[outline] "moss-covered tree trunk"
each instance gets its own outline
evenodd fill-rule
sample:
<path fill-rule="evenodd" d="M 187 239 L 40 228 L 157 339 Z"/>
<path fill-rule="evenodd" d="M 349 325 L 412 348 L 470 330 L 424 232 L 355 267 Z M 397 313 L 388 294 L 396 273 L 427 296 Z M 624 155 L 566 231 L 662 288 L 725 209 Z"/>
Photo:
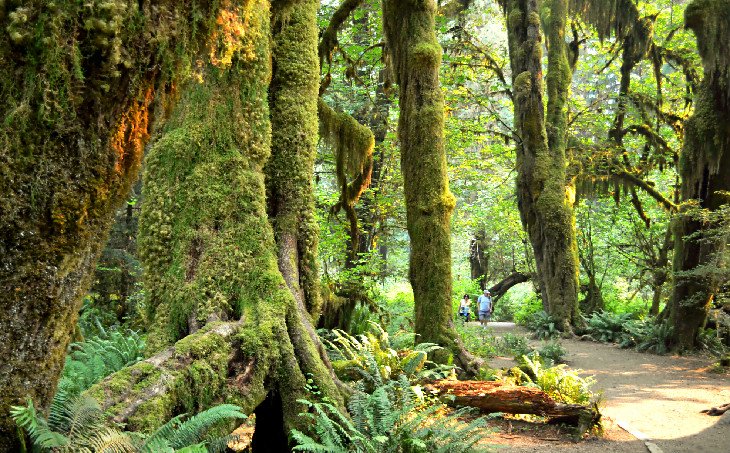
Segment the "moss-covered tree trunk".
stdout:
<path fill-rule="evenodd" d="M 543 101 L 542 36 L 538 0 L 504 0 L 503 4 L 507 18 L 509 49 L 513 80 L 515 128 L 517 132 L 518 205 L 523 225 L 528 232 L 535 256 L 540 289 L 546 311 L 560 322 L 561 330 L 570 331 L 572 324 L 578 320 L 578 263 L 573 208 L 574 192 L 566 180 L 566 147 L 567 103 L 572 72 L 565 36 L 565 25 L 567 14 L 567 0 L 551 0 L 549 4 L 548 33 L 549 43 L 547 84 L 548 98 L 546 119 Z"/>
<path fill-rule="evenodd" d="M 160 95 L 186 72 L 192 55 L 206 38 L 220 6 L 218 1 L 138 1 L 124 0 L 76 2 L 29 1 L 0 3 L 0 60 L 3 68 L 0 82 L 0 306 L 0 451 L 14 451 L 17 435 L 8 415 L 9 405 L 20 403 L 29 395 L 41 407 L 47 406 L 53 394 L 81 302 L 115 211 L 135 179 L 154 112 L 165 108 Z"/>
<path fill-rule="evenodd" d="M 465 351 L 453 326 L 452 313 L 452 300 L 450 222 L 455 200 L 448 187 L 444 141 L 444 100 L 439 80 L 439 73 L 442 51 L 435 34 L 436 1 L 432 0 L 383 0 L 384 29 L 396 79 L 399 86 L 400 113 L 398 132 L 401 150 L 401 168 L 403 173 L 407 215 L 407 226 L 410 238 L 409 276 L 415 299 L 415 330 L 418 342 L 433 342 L 441 345 L 454 354 L 458 364 L 471 373 L 475 370 L 474 358 Z"/>
<path fill-rule="evenodd" d="M 269 91 L 272 123 L 272 154 L 265 168 L 269 215 L 273 223 L 278 248 L 280 269 L 295 298 L 306 306 L 310 312 L 316 315 L 321 307 L 316 256 L 318 241 L 318 226 L 314 215 L 313 182 L 313 172 L 318 136 L 318 103 L 319 80 L 318 35 L 316 16 L 319 3 L 315 0 L 301 0 L 291 1 L 275 0 L 272 21 L 273 47 L 272 51 L 273 77 Z"/>
<path fill-rule="evenodd" d="M 225 25 L 222 36 L 233 36 L 233 48 L 222 55 L 211 54 L 210 61 L 198 74 L 200 79 L 187 85 L 160 138 L 147 154 L 145 177 L 145 203 L 140 223 L 140 245 L 154 326 L 147 341 L 156 356 L 140 365 L 149 371 L 121 371 L 90 391 L 103 398 L 116 418 L 146 430 L 182 411 L 195 411 L 222 399 L 234 400 L 250 413 L 268 400 L 257 422 L 279 434 L 296 425 L 298 413 L 304 409 L 295 400 L 306 396 L 306 381 L 310 377 L 325 396 L 341 401 L 332 373 L 321 350 L 305 302 L 307 283 L 302 283 L 302 261 L 309 263 L 306 253 L 314 253 L 316 231 L 304 223 L 311 221 L 311 176 L 316 129 L 316 32 L 305 34 L 302 29 L 311 31 L 317 4 L 309 0 L 274 9 L 270 17 L 268 0 L 251 0 L 220 18 Z M 276 216 L 269 222 L 264 177 L 272 143 L 271 120 L 282 129 L 273 134 L 279 155 L 272 155 L 269 171 L 276 166 L 282 170 L 278 184 L 292 193 L 277 192 Z M 268 90 L 271 73 L 270 24 L 281 27 L 274 31 L 275 88 Z M 285 35 L 292 46 L 304 43 L 314 51 L 313 61 L 281 41 Z M 315 85 L 301 86 L 303 76 L 314 75 Z"/>
<path fill-rule="evenodd" d="M 699 52 L 703 60 L 704 78 L 696 94 L 694 115 L 685 123 L 685 141 L 680 161 L 681 191 L 681 201 L 697 200 L 700 208 L 712 211 L 729 202 L 726 192 L 730 190 L 730 53 L 730 0 L 696 0 L 689 4 L 685 12 L 685 24 L 696 34 Z M 699 330 L 705 323 L 710 305 L 718 290 L 718 284 L 712 269 L 716 254 L 722 251 L 723 241 L 709 232 L 716 225 L 693 216 L 683 215 L 676 221 L 675 232 L 674 270 L 675 274 L 674 287 L 670 309 L 670 321 L 674 328 L 672 346 L 679 349 L 693 348 L 696 344 Z"/>

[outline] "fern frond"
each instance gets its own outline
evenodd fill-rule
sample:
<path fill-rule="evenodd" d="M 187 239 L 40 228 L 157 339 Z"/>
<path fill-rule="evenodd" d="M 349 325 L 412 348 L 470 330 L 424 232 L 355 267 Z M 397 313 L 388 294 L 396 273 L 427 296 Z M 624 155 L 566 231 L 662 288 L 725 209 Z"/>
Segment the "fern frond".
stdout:
<path fill-rule="evenodd" d="M 28 398 L 26 406 L 12 406 L 10 412 L 11 416 L 18 426 L 26 431 L 30 437 L 34 445 L 47 449 L 64 447 L 70 444 L 68 437 L 50 429 L 46 421 L 37 412 L 32 400 Z"/>
<path fill-rule="evenodd" d="M 133 453 L 137 452 L 137 449 L 129 435 L 113 428 L 104 428 L 95 432 L 93 437 L 87 441 L 93 452 L 102 453 Z"/>
<path fill-rule="evenodd" d="M 229 404 L 224 404 L 213 407 L 202 412 L 181 423 L 171 434 L 167 439 L 170 446 L 177 449 L 202 441 L 206 433 L 211 427 L 220 422 L 231 419 L 245 419 L 246 415 L 241 412 L 241 408 L 237 406 Z"/>

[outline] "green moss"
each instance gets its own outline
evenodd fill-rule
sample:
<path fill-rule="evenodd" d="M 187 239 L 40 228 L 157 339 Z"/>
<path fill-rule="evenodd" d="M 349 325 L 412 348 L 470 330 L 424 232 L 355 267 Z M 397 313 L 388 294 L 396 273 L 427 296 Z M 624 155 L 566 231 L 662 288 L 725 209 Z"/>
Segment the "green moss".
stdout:
<path fill-rule="evenodd" d="M 124 0 L 104 0 L 53 2 L 34 0 L 2 3 L 0 14 L 4 26 L 0 38 L 0 60 L 4 61 L 0 85 L 0 212 L 0 253 L 4 262 L 0 274 L 6 307 L 25 307 L 0 312 L 0 352 L 8 371 L 0 402 L 0 450 L 14 450 L 15 426 L 7 419 L 8 406 L 21 403 L 28 394 L 43 408 L 50 402 L 80 304 L 117 205 L 127 197 L 130 184 L 135 181 L 152 120 L 150 107 L 155 98 L 165 104 L 155 89 L 183 82 L 189 63 L 203 46 L 220 7 L 219 1 L 135 2 Z"/>
<path fill-rule="evenodd" d="M 276 239 L 279 247 L 279 263 L 286 281 L 296 298 L 301 298 L 309 311 L 316 316 L 321 308 L 318 269 L 316 258 L 318 242 L 318 225 L 314 218 L 314 201 L 312 188 L 314 161 L 316 153 L 318 122 L 317 105 L 319 84 L 318 31 L 316 20 L 316 12 L 320 3 L 313 0 L 278 5 L 272 17 L 273 44 L 272 56 L 276 70 L 273 76 L 269 92 L 273 135 L 271 144 L 272 154 L 265 168 L 269 208 L 268 213 L 273 222 Z"/>

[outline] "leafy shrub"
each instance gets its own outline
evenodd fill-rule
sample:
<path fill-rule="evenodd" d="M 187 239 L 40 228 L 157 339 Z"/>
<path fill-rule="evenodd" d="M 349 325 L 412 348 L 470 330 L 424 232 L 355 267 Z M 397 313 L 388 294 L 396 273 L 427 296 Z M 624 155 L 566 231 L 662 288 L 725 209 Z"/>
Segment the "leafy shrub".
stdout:
<path fill-rule="evenodd" d="M 186 420 L 184 414 L 173 418 L 151 435 L 147 436 L 139 433 L 124 432 L 115 427 L 107 425 L 105 416 L 97 401 L 87 395 L 76 395 L 71 397 L 54 398 L 48 419 L 39 414 L 29 398 L 26 406 L 13 406 L 10 413 L 18 426 L 25 430 L 32 442 L 33 451 L 53 453 L 78 452 L 139 452 L 150 453 L 184 451 L 188 453 L 206 453 L 210 451 L 225 451 L 226 445 L 230 437 L 216 438 L 207 436 L 208 430 L 225 420 L 247 418 L 236 405 L 222 405 L 211 408 Z"/>
<path fill-rule="evenodd" d="M 596 397 L 590 388 L 596 383 L 592 377 L 584 378 L 580 376 L 581 370 L 570 369 L 564 364 L 546 367 L 543 358 L 536 352 L 533 357 L 523 356 L 520 361 L 521 367 L 532 383 L 557 401 L 569 404 L 580 404 L 585 405 L 591 403 Z"/>
<path fill-rule="evenodd" d="M 657 323 L 653 320 L 633 320 L 627 322 L 624 326 L 624 333 L 621 335 L 619 343 L 621 347 L 635 347 L 638 351 L 645 352 L 652 352 L 658 354 L 664 354 L 668 352 L 667 344 L 672 334 L 673 330 L 672 326 L 667 322 Z"/>
<path fill-rule="evenodd" d="M 634 318 L 634 315 L 630 313 L 613 313 L 605 311 L 593 312 L 589 317 L 585 317 L 587 333 L 596 341 L 613 343 L 621 340 L 624 327 L 628 321 Z"/>
<path fill-rule="evenodd" d="M 364 392 L 362 386 L 351 398 L 348 407 L 352 421 L 343 415 L 329 401 L 315 402 L 299 400 L 310 408 L 310 412 L 299 414 L 312 421 L 312 431 L 308 434 L 293 429 L 291 435 L 297 446 L 293 450 L 314 452 L 411 453 L 450 452 L 461 453 L 487 451 L 475 445 L 484 437 L 485 418 L 479 418 L 467 424 L 458 419 L 471 411 L 461 410 L 449 413 L 446 407 L 438 402 L 434 404 L 427 402 L 413 390 L 407 378 L 403 374 L 398 379 L 379 386 L 371 393 Z"/>
<path fill-rule="evenodd" d="M 533 314 L 533 316 L 526 321 L 526 327 L 532 331 L 535 338 L 543 340 L 551 339 L 559 337 L 561 333 L 558 329 L 556 321 L 544 311 L 540 311 Z"/>
<path fill-rule="evenodd" d="M 724 344 L 723 340 L 714 329 L 701 329 L 699 333 L 699 343 L 702 348 L 715 356 L 720 357 L 726 355 L 728 351 L 728 347 Z"/>
<path fill-rule="evenodd" d="M 540 357 L 541 357 L 547 362 L 554 364 L 558 364 L 563 362 L 563 359 L 567 351 L 563 347 L 560 342 L 556 341 L 551 341 L 544 344 L 542 348 L 538 352 Z"/>
<path fill-rule="evenodd" d="M 414 300 L 412 292 L 398 292 L 394 297 L 385 299 L 384 302 L 386 309 L 384 316 L 385 320 L 385 328 L 390 335 L 394 335 L 400 331 L 405 331 L 412 332 L 414 328 Z"/>
<path fill-rule="evenodd" d="M 533 349 L 529 346 L 527 338 L 510 333 L 506 333 L 500 340 L 501 345 L 506 355 L 510 355 L 517 358 L 530 353 Z"/>
<path fill-rule="evenodd" d="M 522 326 L 528 326 L 532 318 L 537 314 L 544 311 L 544 309 L 541 300 L 539 299 L 533 294 L 530 298 L 526 299 L 515 311 L 513 317 L 515 323 Z"/>
<path fill-rule="evenodd" d="M 493 357 L 502 353 L 499 342 L 490 330 L 483 329 L 479 326 L 473 326 L 462 323 L 456 323 L 455 326 L 462 339 L 467 350 L 480 357 Z"/>

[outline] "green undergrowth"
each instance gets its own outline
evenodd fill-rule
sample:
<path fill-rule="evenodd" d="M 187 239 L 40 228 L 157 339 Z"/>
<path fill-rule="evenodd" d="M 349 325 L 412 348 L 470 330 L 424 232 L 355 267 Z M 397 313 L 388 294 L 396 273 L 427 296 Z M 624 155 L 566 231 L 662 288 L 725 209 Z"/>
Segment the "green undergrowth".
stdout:
<path fill-rule="evenodd" d="M 495 336 L 489 329 L 482 329 L 482 327 L 457 324 L 457 330 L 460 334 L 468 350 L 481 357 L 490 358 L 499 356 L 512 357 L 516 360 L 523 356 L 532 356 L 538 352 L 544 360 L 548 360 L 553 364 L 562 363 L 566 351 L 558 340 L 554 339 L 541 342 L 539 347 L 532 346 L 526 336 L 507 333 L 500 337 Z"/>
<path fill-rule="evenodd" d="M 559 402 L 567 404 L 576 404 L 587 405 L 598 404 L 601 396 L 593 392 L 592 388 L 595 383 L 594 377 L 581 377 L 582 370 L 576 369 L 570 369 L 566 364 L 553 365 L 551 361 L 542 357 L 537 353 L 530 356 L 522 356 L 518 362 L 518 366 L 509 370 L 503 379 L 513 381 L 518 384 L 536 387 L 547 393 L 550 397 Z"/>
<path fill-rule="evenodd" d="M 298 401 L 308 408 L 299 416 L 307 420 L 308 431 L 292 430 L 291 437 L 296 446 L 295 451 L 362 452 L 477 452 L 486 450 L 476 445 L 489 433 L 484 429 L 487 418 L 473 418 L 471 409 L 452 410 L 421 388 L 420 382 L 444 378 L 453 374 L 454 366 L 437 364 L 428 359 L 429 354 L 442 348 L 434 344 L 426 343 L 396 349 L 388 332 L 378 324 L 371 322 L 366 333 L 354 336 L 339 330 L 319 331 L 338 377 L 352 389 L 346 415 L 341 412 L 313 386 L 309 386 L 309 398 Z M 395 336 L 398 341 L 413 344 L 413 334 L 401 333 Z M 467 414 L 472 421 L 463 421 Z"/>
<path fill-rule="evenodd" d="M 309 411 L 299 415 L 311 421 L 312 430 L 307 433 L 293 430 L 291 435 L 296 444 L 295 451 L 305 451 L 375 453 L 417 453 L 446 452 L 461 453 L 489 451 L 487 447 L 478 445 L 487 433 L 485 416 L 469 421 L 462 420 L 474 412 L 465 409 L 454 411 L 424 395 L 419 387 L 414 387 L 403 374 L 398 379 L 387 382 L 368 392 L 363 386 L 358 386 L 348 405 L 349 417 L 345 416 L 327 401 L 314 402 L 302 400 L 309 407 Z"/>
<path fill-rule="evenodd" d="M 184 414 L 174 417 L 150 435 L 134 432 L 123 431 L 121 427 L 107 421 L 105 414 L 96 400 L 88 395 L 77 395 L 71 397 L 55 398 L 50 410 L 50 414 L 47 419 L 41 414 L 29 398 L 25 406 L 14 406 L 11 411 L 11 415 L 19 427 L 26 431 L 32 445 L 26 447 L 27 451 L 46 453 L 97 452 L 151 453 L 166 452 L 204 453 L 226 451 L 226 446 L 235 437 L 218 435 L 220 428 L 230 424 L 231 420 L 247 418 L 236 405 L 218 405 L 189 418 Z"/>

